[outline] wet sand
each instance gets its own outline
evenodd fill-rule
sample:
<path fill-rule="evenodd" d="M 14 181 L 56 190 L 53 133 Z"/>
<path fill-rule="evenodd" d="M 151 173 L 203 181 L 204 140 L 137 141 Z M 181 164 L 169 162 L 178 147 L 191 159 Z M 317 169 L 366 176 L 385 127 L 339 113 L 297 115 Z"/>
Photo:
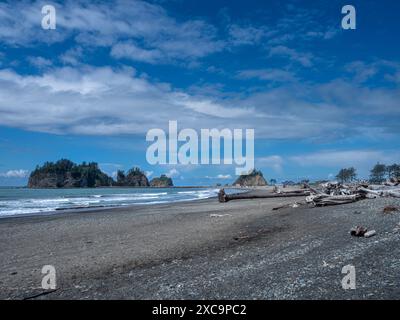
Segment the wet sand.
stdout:
<path fill-rule="evenodd" d="M 41 287 L 43 265 L 53 265 L 57 272 L 57 290 L 36 299 L 276 299 L 359 299 L 400 298 L 400 233 L 397 228 L 400 218 L 400 213 L 382 214 L 384 205 L 400 205 L 399 199 L 382 199 L 366 200 L 351 204 L 324 208 L 292 208 L 272 211 L 272 207 L 293 202 L 296 198 L 234 201 L 222 204 L 213 199 L 182 203 L 100 210 L 88 212 L 60 213 L 56 215 L 8 218 L 0 219 L 0 299 L 23 299 L 45 292 Z M 357 290 L 342 290 L 342 267 L 348 264 L 356 266 Z M 377 231 L 377 236 L 368 239 L 351 237 L 348 230 L 355 225 L 362 225 Z"/>

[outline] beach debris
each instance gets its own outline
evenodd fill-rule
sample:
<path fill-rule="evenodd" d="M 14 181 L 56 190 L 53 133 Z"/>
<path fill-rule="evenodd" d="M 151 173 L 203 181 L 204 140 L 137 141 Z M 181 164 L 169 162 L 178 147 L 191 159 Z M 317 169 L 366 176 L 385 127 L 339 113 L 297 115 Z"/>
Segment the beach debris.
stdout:
<path fill-rule="evenodd" d="M 399 186 L 400 184 L 400 178 L 393 177 L 391 178 L 384 183 L 384 185 L 389 186 Z"/>
<path fill-rule="evenodd" d="M 248 239 L 251 237 L 249 236 L 237 236 L 232 239 L 236 241 Z"/>
<path fill-rule="evenodd" d="M 334 263 L 329 263 L 324 260 L 322 262 L 322 267 L 326 268 L 330 268 L 331 269 L 335 267 Z"/>
<path fill-rule="evenodd" d="M 371 231 L 367 231 L 364 235 L 365 238 L 369 238 L 376 235 L 376 231 L 374 230 L 369 230 Z"/>
<path fill-rule="evenodd" d="M 322 206 L 337 205 L 355 202 L 363 198 L 362 196 L 358 194 L 346 195 L 330 195 L 332 196 L 325 194 L 316 194 L 318 195 L 313 195 L 306 197 L 306 202 L 309 203 L 313 204 L 315 206 Z"/>
<path fill-rule="evenodd" d="M 399 188 L 393 189 L 383 189 L 373 190 L 375 189 L 361 187 L 358 190 L 359 193 L 362 193 L 371 195 L 375 197 L 393 197 L 400 198 L 400 190 Z"/>
<path fill-rule="evenodd" d="M 304 202 L 295 202 L 293 203 L 287 204 L 276 207 L 275 207 L 272 209 L 273 211 L 285 208 L 297 208 L 301 206 L 307 204 Z"/>
<path fill-rule="evenodd" d="M 301 205 L 306 204 L 316 207 L 338 205 L 346 204 L 356 202 L 365 199 L 372 199 L 382 197 L 391 197 L 400 198 L 400 180 L 391 178 L 391 180 L 379 185 L 361 181 L 347 184 L 343 184 L 335 181 L 322 183 L 317 186 L 312 187 L 308 184 L 304 184 L 297 189 L 287 190 L 282 190 L 276 186 L 272 189 L 255 189 L 244 192 L 227 195 L 224 189 L 221 189 L 218 194 L 219 202 L 224 203 L 232 200 L 249 199 L 268 198 L 305 197 L 305 203 L 297 201 L 291 204 L 280 206 L 272 209 L 275 210 L 286 208 L 295 208 Z"/>
<path fill-rule="evenodd" d="M 58 290 L 58 288 L 55 289 L 47 291 L 41 292 L 40 293 L 29 296 L 23 298 L 23 300 L 28 300 L 36 298 L 41 296 L 50 294 Z"/>
<path fill-rule="evenodd" d="M 398 211 L 400 211 L 400 208 L 395 206 L 389 205 L 385 207 L 384 206 L 383 213 L 387 214 L 390 213 L 392 213 Z"/>
<path fill-rule="evenodd" d="M 368 232 L 368 229 L 362 226 L 355 226 L 357 227 L 353 227 L 350 231 L 350 233 L 352 236 L 369 238 L 374 236 L 376 235 L 376 231 L 374 230 L 369 230 Z"/>
<path fill-rule="evenodd" d="M 227 202 L 226 197 L 227 196 L 224 189 L 220 189 L 219 193 L 218 194 L 218 199 L 220 203 L 222 203 Z"/>
<path fill-rule="evenodd" d="M 210 214 L 210 217 L 213 218 L 217 218 L 222 217 L 231 216 L 231 214 Z"/>
<path fill-rule="evenodd" d="M 357 227 L 353 227 L 350 231 L 350 234 L 353 236 L 360 237 L 364 236 L 367 231 L 368 231 L 367 228 L 360 226 L 355 226 Z"/>

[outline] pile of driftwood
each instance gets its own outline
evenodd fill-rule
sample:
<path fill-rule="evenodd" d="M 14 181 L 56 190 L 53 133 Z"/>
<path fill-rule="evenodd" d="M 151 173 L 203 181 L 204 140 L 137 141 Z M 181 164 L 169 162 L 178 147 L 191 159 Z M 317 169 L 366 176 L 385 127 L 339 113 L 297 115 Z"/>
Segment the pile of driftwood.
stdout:
<path fill-rule="evenodd" d="M 224 189 L 221 189 L 218 196 L 220 202 L 227 202 L 232 200 L 245 199 L 270 198 L 296 197 L 305 196 L 305 200 L 296 202 L 292 204 L 281 206 L 273 209 L 278 209 L 286 207 L 297 207 L 301 205 L 324 206 L 346 204 L 369 198 L 386 197 L 396 197 L 400 198 L 400 181 L 393 179 L 380 185 L 376 185 L 365 182 L 360 182 L 348 184 L 344 184 L 337 182 L 330 182 L 321 184 L 317 187 L 306 186 L 302 189 L 292 191 L 282 192 L 277 186 L 273 191 L 263 190 L 253 190 L 249 192 L 232 194 L 229 195 L 225 193 Z"/>

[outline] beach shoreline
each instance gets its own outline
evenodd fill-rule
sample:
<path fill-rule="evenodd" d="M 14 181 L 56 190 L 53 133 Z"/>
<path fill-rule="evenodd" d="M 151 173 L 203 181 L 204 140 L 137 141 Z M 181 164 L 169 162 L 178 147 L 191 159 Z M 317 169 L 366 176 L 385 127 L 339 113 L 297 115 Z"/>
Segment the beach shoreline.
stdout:
<path fill-rule="evenodd" d="M 150 205 L 168 203 L 179 203 L 189 201 L 196 201 L 200 199 L 216 198 L 220 189 L 216 188 L 153 188 L 150 190 L 147 188 L 119 188 L 103 188 L 39 189 L 24 189 L 17 192 L 10 188 L 3 188 L 0 192 L 0 219 L 8 217 L 39 215 L 51 215 L 58 214 L 62 212 L 82 212 L 112 208 L 121 208 L 139 205 Z M 249 190 L 244 190 L 237 188 L 227 188 L 229 193 L 238 193 Z"/>
<path fill-rule="evenodd" d="M 398 213 L 383 215 L 380 210 L 387 204 L 400 204 L 398 199 L 373 199 L 340 206 L 321 208 L 290 208 L 273 211 L 276 206 L 293 202 L 297 198 L 263 199 L 234 201 L 221 204 L 214 198 L 186 202 L 105 209 L 88 212 L 58 213 L 54 215 L 4 218 L 0 220 L 0 299 L 23 299 L 45 292 L 41 287 L 43 265 L 53 265 L 57 272 L 57 290 L 37 299 L 351 299 L 400 298 L 400 286 L 397 280 L 400 270 L 396 257 L 400 252 L 398 247 L 399 233 L 394 231 L 400 220 Z M 342 267 L 348 264 L 356 265 L 359 290 L 343 290 L 341 286 Z M 360 224 L 375 229 L 378 235 L 369 239 L 354 238 L 349 235 L 350 228 Z"/>
<path fill-rule="evenodd" d="M 63 216 L 77 215 L 87 213 L 94 213 L 104 211 L 113 211 L 117 212 L 121 209 L 132 209 L 132 210 L 144 208 L 150 206 L 155 206 L 169 204 L 175 204 L 206 201 L 211 199 L 215 199 L 218 197 L 214 196 L 209 198 L 201 199 L 183 200 L 171 202 L 159 203 L 135 204 L 124 205 L 114 206 L 104 206 L 102 207 L 98 206 L 75 208 L 58 209 L 51 211 L 46 211 L 30 213 L 0 216 L 0 221 L 9 219 L 11 220 L 21 218 L 32 218 L 37 216 L 40 217 L 65 215 Z"/>

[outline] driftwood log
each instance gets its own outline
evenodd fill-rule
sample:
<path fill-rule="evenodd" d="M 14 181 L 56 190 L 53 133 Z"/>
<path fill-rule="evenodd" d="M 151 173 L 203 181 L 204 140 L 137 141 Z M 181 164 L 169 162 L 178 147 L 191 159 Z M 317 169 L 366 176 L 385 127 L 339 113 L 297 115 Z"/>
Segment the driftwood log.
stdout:
<path fill-rule="evenodd" d="M 268 191 L 264 190 L 254 190 L 247 192 L 232 194 L 226 194 L 224 189 L 221 189 L 218 194 L 218 198 L 221 203 L 227 202 L 233 200 L 251 199 L 270 198 L 296 197 L 302 196 L 306 196 L 310 195 L 310 191 L 303 190 L 288 192 L 272 193 Z"/>
<path fill-rule="evenodd" d="M 309 196 L 306 198 L 306 202 L 311 203 L 312 203 L 316 206 L 322 206 L 337 205 L 355 202 L 365 198 L 366 197 L 360 194 L 346 195 L 338 195 L 332 196 L 323 194 L 319 194 L 317 195 L 313 195 Z"/>
<path fill-rule="evenodd" d="M 395 197 L 400 198 L 400 189 L 384 190 L 372 190 L 365 188 L 358 188 L 359 192 L 367 194 L 371 194 L 377 197 Z"/>

